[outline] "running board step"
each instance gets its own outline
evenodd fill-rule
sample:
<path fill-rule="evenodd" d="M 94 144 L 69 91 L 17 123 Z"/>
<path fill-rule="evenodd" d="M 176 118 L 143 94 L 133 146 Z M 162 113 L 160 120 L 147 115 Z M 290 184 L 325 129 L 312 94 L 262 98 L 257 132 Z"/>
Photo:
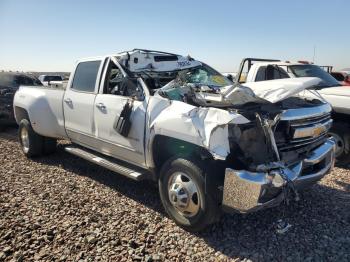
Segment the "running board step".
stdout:
<path fill-rule="evenodd" d="M 125 176 L 134 180 L 139 181 L 144 179 L 146 174 L 142 173 L 130 168 L 114 162 L 101 155 L 98 153 L 92 152 L 89 150 L 84 150 L 83 148 L 72 146 L 67 146 L 63 149 L 68 152 L 76 156 L 77 156 L 94 163 L 110 170 Z"/>

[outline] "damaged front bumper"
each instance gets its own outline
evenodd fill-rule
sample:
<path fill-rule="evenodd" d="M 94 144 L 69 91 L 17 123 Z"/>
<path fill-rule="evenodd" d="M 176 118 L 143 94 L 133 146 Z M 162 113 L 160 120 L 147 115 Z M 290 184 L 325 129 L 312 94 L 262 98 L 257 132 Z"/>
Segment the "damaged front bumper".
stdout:
<path fill-rule="evenodd" d="M 286 180 L 291 181 L 296 189 L 301 189 L 310 185 L 321 179 L 324 176 L 333 169 L 335 158 L 334 159 L 335 143 L 333 139 L 329 138 L 325 143 L 313 150 L 307 158 L 300 162 L 291 166 L 271 170 L 267 172 L 252 172 L 241 170 L 226 169 L 224 182 L 222 206 L 224 211 L 229 212 L 236 211 L 244 213 L 256 211 L 260 209 L 275 206 L 281 203 L 284 198 L 283 189 L 286 185 Z"/>

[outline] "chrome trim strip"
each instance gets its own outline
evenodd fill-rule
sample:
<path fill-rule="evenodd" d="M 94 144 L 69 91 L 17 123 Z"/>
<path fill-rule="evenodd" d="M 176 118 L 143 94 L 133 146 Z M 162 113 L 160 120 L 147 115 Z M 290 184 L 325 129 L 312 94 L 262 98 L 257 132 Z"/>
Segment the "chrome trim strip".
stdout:
<path fill-rule="evenodd" d="M 334 139 L 328 139 L 324 144 L 317 148 L 312 152 L 312 156 L 309 157 L 304 160 L 304 163 L 316 164 L 323 160 L 327 155 L 334 147 L 335 143 L 333 140 Z"/>
<path fill-rule="evenodd" d="M 325 133 L 324 131 L 323 133 L 318 136 L 319 137 L 303 138 L 299 138 L 295 140 L 291 140 L 288 145 L 294 146 L 303 145 L 306 143 L 315 142 L 317 142 L 321 136 L 324 137 Z"/>
<path fill-rule="evenodd" d="M 322 135 L 323 134 L 329 130 L 332 124 L 333 120 L 331 119 L 330 118 L 327 122 L 323 123 L 314 124 L 314 125 L 307 127 L 294 127 L 294 130 L 293 139 L 306 138 L 308 137 L 315 138 Z M 291 142 L 293 143 L 294 141 L 292 140 Z"/>
<path fill-rule="evenodd" d="M 65 151 L 82 158 L 86 160 L 94 163 L 106 168 L 115 172 L 123 175 L 135 180 L 140 180 L 144 178 L 144 174 L 137 171 L 133 169 L 131 169 L 125 166 L 115 163 L 89 152 L 85 151 L 82 149 L 72 146 L 65 146 Z"/>
<path fill-rule="evenodd" d="M 327 166 L 320 170 L 316 173 L 304 176 L 302 176 L 298 177 L 296 181 L 300 182 L 300 181 L 312 179 L 311 178 L 319 177 L 323 177 L 327 171 L 331 168 L 332 164 L 332 162 L 330 162 Z"/>
<path fill-rule="evenodd" d="M 289 126 L 294 127 L 296 128 L 305 126 L 309 125 L 313 125 L 325 122 L 325 121 L 329 121 L 331 119 L 331 115 L 330 114 L 326 114 L 324 117 L 320 118 L 316 118 L 317 119 L 319 120 L 314 120 L 315 118 L 313 118 L 308 121 L 309 120 L 305 120 L 305 122 L 299 123 L 298 124 L 291 122 L 292 124 Z"/>
<path fill-rule="evenodd" d="M 72 133 L 74 133 L 78 135 L 82 135 L 87 137 L 90 138 L 97 139 L 95 140 L 110 144 L 114 146 L 123 148 L 131 151 L 138 154 L 144 154 L 141 152 L 137 151 L 134 149 L 130 147 L 125 146 L 114 142 L 97 137 L 80 131 L 79 132 L 69 128 L 66 128 L 66 130 Z"/>
<path fill-rule="evenodd" d="M 332 107 L 327 103 L 324 104 L 319 106 L 307 108 L 297 109 L 289 109 L 282 113 L 280 120 L 299 120 L 305 118 L 309 118 L 321 116 L 327 113 L 331 113 Z"/>
<path fill-rule="evenodd" d="M 291 150 L 291 149 L 307 145 L 309 144 L 318 142 L 325 138 L 326 134 L 326 131 L 324 134 L 319 136 L 320 137 L 314 138 L 313 139 L 313 140 L 304 141 L 304 140 L 294 142 L 296 143 L 291 143 L 284 146 L 279 145 L 279 149 L 280 151 L 287 150 Z M 302 142 L 298 144 L 297 142 Z"/>

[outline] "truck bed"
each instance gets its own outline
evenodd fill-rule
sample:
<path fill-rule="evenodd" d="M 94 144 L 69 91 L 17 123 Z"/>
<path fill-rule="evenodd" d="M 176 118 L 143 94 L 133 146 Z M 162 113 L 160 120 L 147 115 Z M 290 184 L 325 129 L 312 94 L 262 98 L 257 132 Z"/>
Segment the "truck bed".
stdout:
<path fill-rule="evenodd" d="M 21 110 L 18 108 L 22 108 L 29 112 L 29 118 L 35 131 L 39 134 L 44 136 L 58 138 L 67 138 L 67 136 L 64 127 L 64 120 L 63 107 L 62 103 L 65 90 L 59 88 L 31 86 L 22 86 L 17 92 L 14 99 L 14 104 L 16 105 L 15 110 Z M 28 105 L 30 106 L 30 110 L 29 110 Z"/>

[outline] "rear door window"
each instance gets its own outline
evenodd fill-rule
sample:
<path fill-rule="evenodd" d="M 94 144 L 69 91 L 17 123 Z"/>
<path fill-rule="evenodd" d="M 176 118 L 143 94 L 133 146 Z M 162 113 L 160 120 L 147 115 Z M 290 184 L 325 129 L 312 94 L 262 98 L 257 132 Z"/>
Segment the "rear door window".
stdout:
<path fill-rule="evenodd" d="M 71 89 L 78 91 L 86 92 L 90 92 L 92 93 L 94 92 L 97 78 L 97 76 L 101 62 L 102 61 L 90 61 L 86 62 L 83 62 L 79 63 L 76 69 Z"/>
<path fill-rule="evenodd" d="M 258 70 L 258 72 L 257 72 L 255 81 L 257 82 L 259 81 L 263 81 L 267 80 L 265 78 L 266 70 L 266 66 L 261 66 Z"/>
<path fill-rule="evenodd" d="M 270 65 L 266 66 L 261 66 L 258 70 L 255 81 L 257 82 L 260 81 L 273 80 L 280 79 L 289 78 L 289 76 L 282 68 L 275 65 Z"/>
<path fill-rule="evenodd" d="M 345 78 L 343 74 L 339 73 L 331 73 L 332 76 L 338 81 L 345 81 Z"/>
<path fill-rule="evenodd" d="M 18 76 L 16 79 L 17 84 L 27 86 L 34 86 L 41 85 L 41 82 L 38 80 L 36 78 L 23 75 L 22 76 Z"/>
<path fill-rule="evenodd" d="M 45 76 L 43 81 L 47 82 L 50 81 L 62 81 L 62 77 L 60 76 Z"/>

